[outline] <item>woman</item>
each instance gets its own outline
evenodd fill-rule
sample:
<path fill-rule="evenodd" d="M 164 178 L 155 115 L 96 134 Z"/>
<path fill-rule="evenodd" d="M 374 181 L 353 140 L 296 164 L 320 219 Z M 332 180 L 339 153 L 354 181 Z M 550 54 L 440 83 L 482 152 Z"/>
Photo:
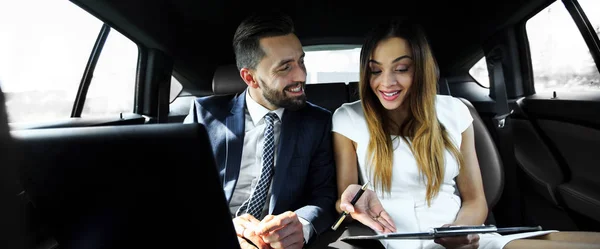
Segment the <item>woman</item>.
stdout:
<path fill-rule="evenodd" d="M 468 108 L 458 99 L 436 94 L 438 70 L 427 40 L 418 24 L 393 22 L 376 28 L 367 38 L 362 48 L 360 59 L 360 101 L 345 104 L 336 110 L 333 117 L 333 128 L 334 150 L 337 167 L 338 190 L 341 195 L 337 202 L 338 212 L 349 211 L 352 217 L 380 233 L 425 231 L 433 227 L 452 225 L 483 225 L 488 211 L 475 149 L 472 121 Z M 435 240 L 380 240 L 387 248 L 576 248 L 580 246 L 589 246 L 600 238 L 597 233 L 567 233 L 552 231 L 538 231 L 504 236 L 493 234 L 472 235 Z M 369 188 L 354 206 L 350 205 L 350 201 L 359 188 L 359 177 L 362 182 L 370 181 Z M 581 244 L 564 242 L 569 240 L 581 242 Z"/>

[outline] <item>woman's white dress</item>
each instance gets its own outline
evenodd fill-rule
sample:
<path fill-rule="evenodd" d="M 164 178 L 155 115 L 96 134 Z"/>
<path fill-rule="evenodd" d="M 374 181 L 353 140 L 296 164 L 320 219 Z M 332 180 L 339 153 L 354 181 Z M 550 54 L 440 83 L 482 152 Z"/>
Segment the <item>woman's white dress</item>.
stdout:
<path fill-rule="evenodd" d="M 444 180 L 438 195 L 432 200 L 430 208 L 425 204 L 426 186 L 419 173 L 417 165 L 409 147 L 403 139 L 397 137 L 393 140 L 394 150 L 391 193 L 387 194 L 377 193 L 385 209 L 392 216 L 398 232 L 423 232 L 435 227 L 454 222 L 461 205 L 461 201 L 456 187 L 455 178 L 458 174 L 458 164 L 450 152 L 446 151 Z M 345 136 L 357 144 L 357 155 L 361 179 L 364 183 L 369 177 L 366 165 L 367 147 L 369 140 L 369 133 L 360 100 L 350 103 L 345 103 L 334 112 L 332 131 Z M 458 99 L 451 96 L 437 95 L 436 100 L 436 108 L 438 119 L 444 126 L 458 148 L 460 148 L 462 134 L 471 124 L 473 120 L 467 107 Z M 490 248 L 499 249 L 512 240 L 546 234 L 553 231 L 540 231 L 501 236 L 497 234 L 480 234 L 480 248 Z M 444 248 L 430 240 L 380 240 L 388 248 L 400 248 L 404 249 L 421 248 Z M 376 190 L 371 183 L 369 189 Z"/>

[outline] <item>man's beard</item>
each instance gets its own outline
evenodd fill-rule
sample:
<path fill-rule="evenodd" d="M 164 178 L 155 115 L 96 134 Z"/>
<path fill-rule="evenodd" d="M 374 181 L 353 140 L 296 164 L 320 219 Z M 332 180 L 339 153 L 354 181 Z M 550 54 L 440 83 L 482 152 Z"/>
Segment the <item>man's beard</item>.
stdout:
<path fill-rule="evenodd" d="M 268 87 L 263 81 L 259 79 L 258 81 L 260 86 L 262 90 L 263 97 L 269 102 L 274 105 L 279 107 L 294 111 L 299 109 L 305 106 L 306 102 L 306 95 L 304 94 L 297 96 L 292 97 L 286 96 L 286 90 L 297 87 L 300 84 L 304 90 L 305 83 L 303 82 L 293 85 L 285 87 L 282 91 L 272 88 Z"/>

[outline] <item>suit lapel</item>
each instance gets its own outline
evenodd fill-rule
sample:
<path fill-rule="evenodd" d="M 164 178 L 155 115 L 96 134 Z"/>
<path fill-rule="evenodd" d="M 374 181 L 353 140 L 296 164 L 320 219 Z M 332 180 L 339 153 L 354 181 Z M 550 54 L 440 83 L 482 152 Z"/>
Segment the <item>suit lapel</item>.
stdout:
<path fill-rule="evenodd" d="M 245 115 L 244 113 L 246 90 L 233 99 L 232 102 L 230 113 L 226 118 L 226 126 L 228 131 L 225 132 L 226 136 L 226 165 L 225 180 L 223 181 L 225 193 L 227 194 L 227 200 L 230 200 L 234 190 L 240 170 L 242 149 L 243 148 Z"/>
<path fill-rule="evenodd" d="M 276 162 L 274 178 L 272 184 L 272 196 L 271 196 L 269 213 L 273 213 L 273 210 L 276 210 L 276 204 L 281 202 L 277 201 L 283 188 L 286 184 L 287 172 L 290 165 L 290 162 L 294 152 L 298 131 L 297 126 L 299 121 L 298 118 L 298 114 L 292 111 L 286 110 L 283 116 L 281 128 L 281 132 L 279 140 L 277 161 Z"/>

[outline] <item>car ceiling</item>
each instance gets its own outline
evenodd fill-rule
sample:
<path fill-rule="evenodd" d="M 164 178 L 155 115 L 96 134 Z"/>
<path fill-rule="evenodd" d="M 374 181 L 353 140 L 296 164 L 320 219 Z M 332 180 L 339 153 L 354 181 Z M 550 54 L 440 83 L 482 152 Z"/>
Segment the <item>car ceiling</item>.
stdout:
<path fill-rule="evenodd" d="M 360 44 L 365 34 L 376 22 L 398 16 L 417 18 L 425 27 L 430 39 L 431 44 L 443 74 L 467 68 L 474 63 L 473 57 L 481 54 L 481 43 L 505 25 L 521 18 L 532 10 L 548 4 L 552 0 L 506 0 L 502 1 L 480 0 L 462 0 L 448 1 L 426 0 L 383 0 L 353 4 L 348 1 L 334 1 L 320 0 L 256 1 L 225 0 L 215 1 L 180 0 L 126 0 L 70 0 L 133 40 L 148 47 L 162 50 L 174 58 L 174 74 L 184 86 L 187 92 L 198 95 L 209 94 L 211 90 L 212 76 L 215 69 L 220 65 L 234 63 L 234 57 L 231 46 L 232 37 L 236 27 L 246 14 L 262 8 L 274 8 L 282 10 L 289 14 L 294 20 L 297 34 L 304 45 L 313 45 L 337 43 Z"/>

